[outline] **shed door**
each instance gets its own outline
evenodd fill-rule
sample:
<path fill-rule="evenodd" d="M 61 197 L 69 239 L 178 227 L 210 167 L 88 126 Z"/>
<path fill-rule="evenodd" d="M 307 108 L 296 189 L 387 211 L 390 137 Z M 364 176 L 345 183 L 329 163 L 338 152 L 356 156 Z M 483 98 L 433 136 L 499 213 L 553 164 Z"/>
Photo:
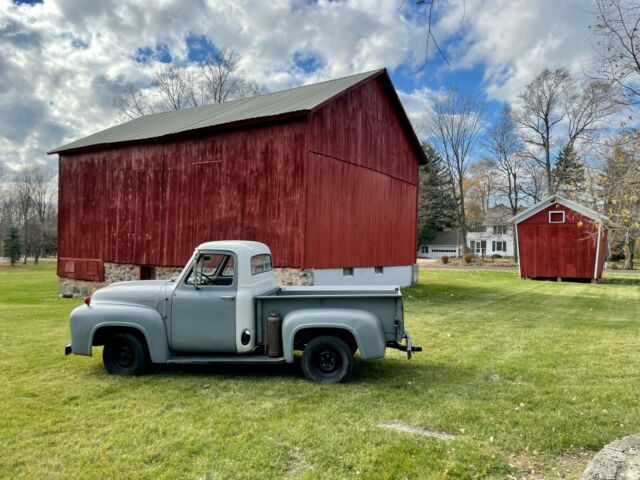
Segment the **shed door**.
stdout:
<path fill-rule="evenodd" d="M 177 352 L 206 353 L 236 353 L 236 329 L 235 322 L 236 308 L 237 272 L 235 256 L 226 252 L 215 252 L 200 255 L 190 268 L 190 272 L 184 277 L 174 291 L 171 309 L 171 325 L 172 349 Z"/>

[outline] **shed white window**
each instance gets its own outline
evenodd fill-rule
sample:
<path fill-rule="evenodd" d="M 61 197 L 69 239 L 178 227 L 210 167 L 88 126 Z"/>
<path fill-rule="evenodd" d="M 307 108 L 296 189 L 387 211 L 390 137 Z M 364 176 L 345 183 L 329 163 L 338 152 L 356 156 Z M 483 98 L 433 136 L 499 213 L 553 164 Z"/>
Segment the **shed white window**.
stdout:
<path fill-rule="evenodd" d="M 549 214 L 549 223 L 565 223 L 565 212 L 563 211 L 550 211 Z"/>

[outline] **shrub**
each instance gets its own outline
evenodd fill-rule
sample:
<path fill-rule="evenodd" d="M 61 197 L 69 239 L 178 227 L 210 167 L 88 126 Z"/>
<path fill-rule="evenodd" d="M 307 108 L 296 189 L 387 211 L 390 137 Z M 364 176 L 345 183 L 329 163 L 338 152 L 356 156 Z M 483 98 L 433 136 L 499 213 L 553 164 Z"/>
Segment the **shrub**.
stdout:
<path fill-rule="evenodd" d="M 618 266 L 617 263 L 609 263 L 608 266 L 609 269 L 612 270 L 618 270 Z"/>
<path fill-rule="evenodd" d="M 494 254 L 493 253 L 492 258 L 496 259 L 500 259 L 503 258 L 502 255 L 498 254 Z"/>
<path fill-rule="evenodd" d="M 445 255 L 441 257 L 441 262 L 444 264 L 448 264 L 449 262 L 449 256 Z"/>
<path fill-rule="evenodd" d="M 473 254 L 469 253 L 468 253 L 464 255 L 464 261 L 466 264 L 470 264 L 472 262 L 473 258 Z"/>

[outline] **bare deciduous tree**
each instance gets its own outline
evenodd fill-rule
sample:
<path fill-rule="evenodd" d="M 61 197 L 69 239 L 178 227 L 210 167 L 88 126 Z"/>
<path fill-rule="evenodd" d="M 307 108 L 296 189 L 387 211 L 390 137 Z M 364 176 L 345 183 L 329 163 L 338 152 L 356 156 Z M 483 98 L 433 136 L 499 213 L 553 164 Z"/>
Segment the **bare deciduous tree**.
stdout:
<path fill-rule="evenodd" d="M 546 175 L 547 188 L 549 192 L 553 191 L 552 160 L 552 150 L 553 132 L 555 128 L 565 117 L 563 105 L 571 79 L 568 71 L 564 68 L 552 70 L 546 68 L 531 81 L 523 92 L 518 96 L 513 113 L 515 122 L 520 126 L 523 140 L 534 149 L 529 155 L 544 167 Z M 542 157 L 538 156 L 538 151 L 542 151 Z"/>
<path fill-rule="evenodd" d="M 113 104 L 117 107 L 122 119 L 134 119 L 148 114 L 155 113 L 155 111 L 148 98 L 148 96 L 143 93 L 141 89 L 138 88 L 131 82 L 126 85 L 126 93 L 122 96 L 115 97 Z"/>
<path fill-rule="evenodd" d="M 598 56 L 595 68 L 595 76 L 610 82 L 618 86 L 622 93 L 620 99 L 623 104 L 630 105 L 640 105 L 640 4 L 635 0 L 595 0 L 596 10 L 596 22 L 591 28 L 597 36 L 596 45 Z"/>
<path fill-rule="evenodd" d="M 614 144 L 608 157 L 602 180 L 605 210 L 607 217 L 612 239 L 623 243 L 625 255 L 625 269 L 633 269 L 633 265 L 636 242 L 640 240 L 640 133 L 637 132 L 627 138 L 620 139 Z"/>
<path fill-rule="evenodd" d="M 195 91 L 196 87 L 194 77 L 192 72 L 186 68 L 174 62 L 168 64 L 164 64 L 154 75 L 152 84 L 163 101 L 160 109 L 165 111 L 176 110 L 191 107 L 198 106 L 198 103 Z"/>
<path fill-rule="evenodd" d="M 526 198 L 532 203 L 539 203 L 545 196 L 547 177 L 544 168 L 535 160 L 525 155 L 522 167 L 522 173 L 523 181 L 521 184 L 521 190 Z"/>
<path fill-rule="evenodd" d="M 522 150 L 522 144 L 517 134 L 516 125 L 512 117 L 512 113 L 510 107 L 504 107 L 497 120 L 489 129 L 485 146 L 491 153 L 496 162 L 496 171 L 498 175 L 497 184 L 497 189 L 502 197 L 506 198 L 512 215 L 516 215 L 520 208 L 524 193 L 523 185 L 525 178 L 523 170 L 525 161 Z M 517 244 L 514 231 L 514 257 L 516 261 L 518 257 Z"/>
<path fill-rule="evenodd" d="M 452 87 L 435 98 L 432 105 L 431 111 L 426 114 L 424 120 L 424 129 L 434 147 L 440 154 L 446 167 L 450 180 L 453 195 L 457 204 L 457 223 L 462 235 L 463 244 L 467 249 L 467 230 L 465 212 L 465 192 L 472 151 L 476 144 L 481 127 L 480 123 L 484 112 L 485 101 L 483 97 Z"/>
<path fill-rule="evenodd" d="M 605 120 L 616 111 L 612 86 L 606 82 L 594 80 L 577 82 L 564 67 L 553 70 L 546 68 L 529 83 L 518 97 L 514 105 L 513 118 L 520 128 L 522 139 L 529 147 L 526 151 L 529 156 L 543 167 L 546 175 L 546 185 L 547 193 L 555 192 L 556 188 L 553 175 L 553 162 L 554 148 L 569 145 L 573 147 L 578 140 L 590 138 L 605 126 Z"/>
<path fill-rule="evenodd" d="M 201 66 L 202 79 L 201 84 L 202 94 L 207 103 L 221 103 L 233 99 L 250 97 L 261 93 L 265 90 L 260 83 L 245 79 L 240 73 L 239 67 L 240 55 L 232 50 L 224 50 L 214 57 L 209 57 Z"/>
<path fill-rule="evenodd" d="M 497 163 L 491 158 L 484 158 L 472 164 L 469 169 L 469 174 L 470 178 L 468 190 L 468 196 L 474 196 L 481 208 L 481 212 L 484 217 L 491 205 L 491 201 L 495 196 L 498 185 L 496 174 Z"/>
<path fill-rule="evenodd" d="M 19 167 L 14 176 L 15 192 L 15 196 L 18 209 L 22 224 L 23 236 L 23 245 L 25 246 L 23 263 L 26 264 L 28 252 L 27 246 L 29 239 L 29 218 L 33 205 L 33 193 L 35 178 L 35 169 L 30 162 L 24 160 Z"/>
<path fill-rule="evenodd" d="M 34 263 L 38 264 L 40 257 L 44 255 L 45 246 L 49 237 L 49 219 L 53 209 L 52 192 L 51 184 L 44 171 L 41 167 L 35 167 L 33 177 L 32 200 L 33 208 L 35 212 L 35 231 L 33 237 L 33 249 Z"/>
<path fill-rule="evenodd" d="M 114 104 L 118 109 L 122 119 L 131 119 L 156 112 L 176 110 L 208 104 L 219 103 L 235 99 L 250 97 L 262 93 L 265 89 L 260 83 L 248 80 L 239 67 L 240 57 L 238 53 L 231 50 L 223 50 L 198 65 L 189 66 L 174 62 L 162 65 L 154 75 L 150 87 L 141 88 L 132 83 L 127 84 L 125 95 L 114 98 Z"/>

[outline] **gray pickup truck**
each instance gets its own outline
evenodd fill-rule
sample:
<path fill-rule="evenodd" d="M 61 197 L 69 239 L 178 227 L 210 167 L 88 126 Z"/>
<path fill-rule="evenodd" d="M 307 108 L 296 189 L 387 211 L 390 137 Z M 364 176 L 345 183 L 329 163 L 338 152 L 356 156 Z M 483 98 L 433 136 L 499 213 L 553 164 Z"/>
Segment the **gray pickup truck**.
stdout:
<path fill-rule="evenodd" d="M 70 316 L 71 344 L 65 348 L 65 354 L 92 355 L 92 346 L 104 345 L 103 362 L 108 372 L 121 375 L 141 375 L 150 364 L 277 364 L 294 362 L 294 351 L 302 351 L 302 369 L 307 378 L 321 382 L 339 382 L 348 379 L 353 369 L 353 355 L 358 350 L 362 359 L 383 358 L 387 347 L 406 351 L 409 356 L 422 348 L 414 346 L 404 328 L 402 296 L 398 287 L 276 287 L 269 247 L 261 243 L 246 241 L 218 241 L 200 244 L 177 279 L 118 282 L 96 291 L 83 305 L 74 309 Z"/>

